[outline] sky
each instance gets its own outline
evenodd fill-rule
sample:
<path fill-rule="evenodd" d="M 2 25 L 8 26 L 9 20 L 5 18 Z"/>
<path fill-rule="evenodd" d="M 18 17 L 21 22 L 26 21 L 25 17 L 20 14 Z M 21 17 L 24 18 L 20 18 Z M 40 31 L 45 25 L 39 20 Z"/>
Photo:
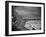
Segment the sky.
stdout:
<path fill-rule="evenodd" d="M 14 12 L 15 10 L 19 15 L 30 16 L 28 15 L 33 16 L 40 16 L 41 12 L 40 11 L 40 7 L 33 7 L 21 6 L 22 7 L 18 7 L 14 8 Z"/>

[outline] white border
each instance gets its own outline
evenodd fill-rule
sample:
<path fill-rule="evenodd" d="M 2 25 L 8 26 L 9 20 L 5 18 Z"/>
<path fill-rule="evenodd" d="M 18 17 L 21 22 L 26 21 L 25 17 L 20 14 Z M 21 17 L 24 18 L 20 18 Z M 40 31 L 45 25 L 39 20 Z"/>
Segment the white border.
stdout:
<path fill-rule="evenodd" d="M 43 11 L 44 13 L 43 8 L 44 10 L 42 3 L 41 5 L 39 4 L 27 4 L 23 3 L 25 4 L 21 3 L 9 3 L 9 35 L 14 34 L 21 34 L 32 33 L 42 33 L 44 28 L 44 22 L 43 24 L 44 20 L 43 21 L 44 17 L 43 19 L 44 14 Z M 25 31 L 12 31 L 12 24 L 11 22 L 12 18 L 11 20 L 12 16 L 11 17 L 12 13 L 11 14 L 12 10 L 11 12 L 12 8 L 11 6 L 32 6 L 37 7 L 41 7 L 41 27 L 42 29 L 41 30 L 37 30 Z"/>

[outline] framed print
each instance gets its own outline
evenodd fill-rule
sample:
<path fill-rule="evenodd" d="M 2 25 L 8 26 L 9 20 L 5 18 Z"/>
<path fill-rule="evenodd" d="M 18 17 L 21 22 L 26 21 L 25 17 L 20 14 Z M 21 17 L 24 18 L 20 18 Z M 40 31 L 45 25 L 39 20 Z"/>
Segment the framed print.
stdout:
<path fill-rule="evenodd" d="M 40 34 L 44 34 L 45 32 L 45 4 L 43 3 L 30 2 L 26 2 L 12 1 L 6 1 L 5 4 L 5 12 L 6 10 L 5 15 L 5 34 L 6 36 L 10 36 L 23 35 L 27 35 Z"/>

